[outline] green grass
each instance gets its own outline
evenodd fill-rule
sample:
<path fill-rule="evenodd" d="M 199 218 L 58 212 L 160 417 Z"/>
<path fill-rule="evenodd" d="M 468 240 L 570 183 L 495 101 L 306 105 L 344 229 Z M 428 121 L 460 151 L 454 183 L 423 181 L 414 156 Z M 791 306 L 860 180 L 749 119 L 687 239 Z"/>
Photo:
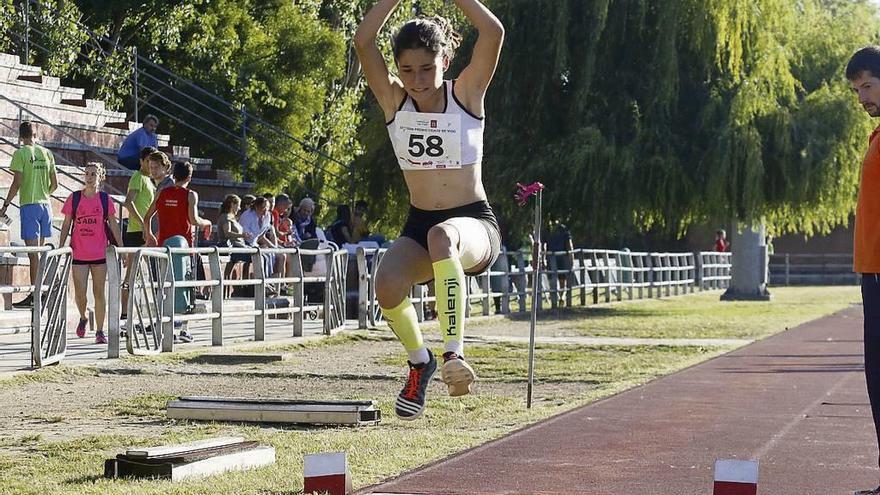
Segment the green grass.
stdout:
<path fill-rule="evenodd" d="M 122 400 L 116 400 L 104 405 L 102 408 L 104 412 L 117 416 L 148 417 L 163 416 L 167 402 L 179 398 L 175 395 L 162 394 L 145 394 L 130 399 Z"/>
<path fill-rule="evenodd" d="M 783 287 L 771 289 L 772 298 L 770 302 L 753 301 L 719 302 L 719 293 L 706 293 L 674 298 L 601 306 L 576 307 L 569 309 L 566 317 L 574 320 L 561 326 L 565 329 L 584 336 L 662 338 L 734 338 L 757 339 L 843 309 L 860 301 L 859 288 L 851 286 L 829 287 Z"/>
<path fill-rule="evenodd" d="M 84 377 L 93 377 L 99 374 L 97 367 L 93 366 L 70 366 L 62 364 L 52 366 L 38 369 L 0 378 L 0 389 L 5 388 L 11 388 L 29 384 L 42 383 L 52 383 L 65 382 L 74 379 Z"/>

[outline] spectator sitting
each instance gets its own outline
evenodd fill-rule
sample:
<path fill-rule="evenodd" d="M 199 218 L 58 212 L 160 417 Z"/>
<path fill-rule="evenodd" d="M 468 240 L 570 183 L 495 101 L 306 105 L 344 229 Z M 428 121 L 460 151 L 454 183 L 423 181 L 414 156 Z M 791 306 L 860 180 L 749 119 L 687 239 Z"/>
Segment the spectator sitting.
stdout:
<path fill-rule="evenodd" d="M 250 210 L 256 197 L 250 194 L 246 194 L 241 197 L 241 205 L 238 214 L 239 221 L 242 214 L 247 211 Z"/>
<path fill-rule="evenodd" d="M 352 221 L 351 209 L 348 205 L 342 204 L 337 206 L 337 215 L 335 220 L 329 228 L 331 240 L 340 246 L 351 243 Z"/>
<path fill-rule="evenodd" d="M 265 214 L 267 221 L 270 226 L 266 233 L 266 237 L 271 241 L 271 247 L 281 247 L 278 237 L 277 224 L 273 215 L 275 208 L 275 196 L 271 193 L 266 192 L 261 196 L 266 199 L 268 208 Z M 271 256 L 273 261 L 272 274 L 273 277 L 281 277 L 285 271 L 285 265 L 287 256 L 284 254 L 275 254 Z"/>
<path fill-rule="evenodd" d="M 272 218 L 277 234 L 279 246 L 288 247 L 296 247 L 299 243 L 295 232 L 292 228 L 292 223 L 288 217 L 292 204 L 288 195 L 282 193 L 275 197 L 275 206 L 272 210 Z"/>
<path fill-rule="evenodd" d="M 285 247 L 297 247 L 300 243 L 296 237 L 296 231 L 293 225 L 293 221 L 288 217 L 282 217 L 278 225 L 279 243 Z"/>
<path fill-rule="evenodd" d="M 375 242 L 381 246 L 386 241 L 383 235 L 372 235 L 366 220 L 366 216 L 368 211 L 369 206 L 367 202 L 363 200 L 358 200 L 355 204 L 354 213 L 352 219 L 352 233 L 351 242 L 356 244 L 362 241 L 370 241 Z"/>
<path fill-rule="evenodd" d="M 275 208 L 275 196 L 271 193 L 265 193 L 261 196 L 267 200 L 268 204 L 268 210 L 266 214 L 269 218 L 271 223 L 273 227 L 277 224 L 274 221 L 273 211 Z"/>
<path fill-rule="evenodd" d="M 147 147 L 158 148 L 158 140 L 156 132 L 159 124 L 158 118 L 154 115 L 148 114 L 144 119 L 142 127 L 130 133 L 125 139 L 118 152 L 117 158 L 119 163 L 132 170 L 138 170 L 140 165 L 139 160 L 141 151 Z"/>
<path fill-rule="evenodd" d="M 239 210 L 241 201 L 237 195 L 230 194 L 225 197 L 220 209 L 220 214 L 217 221 L 218 241 L 219 246 L 224 247 L 245 248 L 251 240 L 252 234 L 244 231 L 236 216 Z M 251 255 L 243 253 L 231 253 L 229 262 L 226 266 L 224 274 L 224 279 L 230 279 L 237 263 L 242 262 L 247 266 L 251 260 Z"/>
<path fill-rule="evenodd" d="M 306 197 L 301 200 L 298 207 L 294 212 L 292 216 L 298 239 L 302 242 L 317 237 L 317 226 L 313 218 L 315 203 L 311 198 Z"/>
<path fill-rule="evenodd" d="M 269 209 L 269 203 L 266 198 L 261 196 L 255 199 L 250 209 L 241 214 L 240 221 L 242 227 L 244 231 L 250 234 L 250 239 L 248 242 L 249 246 L 271 248 L 278 247 L 276 241 L 270 220 Z M 263 254 L 264 261 L 263 265 L 264 271 L 264 276 L 269 276 L 275 264 L 276 255 L 272 254 Z"/>

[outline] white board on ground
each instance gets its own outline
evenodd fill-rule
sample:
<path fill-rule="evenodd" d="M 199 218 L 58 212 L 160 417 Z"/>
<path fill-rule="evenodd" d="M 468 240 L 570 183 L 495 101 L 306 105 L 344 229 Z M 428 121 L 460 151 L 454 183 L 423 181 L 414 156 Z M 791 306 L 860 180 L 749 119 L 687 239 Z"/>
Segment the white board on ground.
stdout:
<path fill-rule="evenodd" d="M 133 458 L 148 458 L 163 455 L 187 452 L 199 449 L 224 446 L 243 442 L 245 437 L 233 436 L 227 437 L 219 437 L 173 445 L 169 445 L 145 448 L 131 448 L 125 451 L 127 456 Z"/>
<path fill-rule="evenodd" d="M 235 470 L 244 470 L 273 464 L 276 462 L 275 447 L 261 446 L 253 449 L 217 456 L 186 464 L 174 465 L 172 469 L 172 481 L 176 482 L 185 480 L 201 478 Z"/>

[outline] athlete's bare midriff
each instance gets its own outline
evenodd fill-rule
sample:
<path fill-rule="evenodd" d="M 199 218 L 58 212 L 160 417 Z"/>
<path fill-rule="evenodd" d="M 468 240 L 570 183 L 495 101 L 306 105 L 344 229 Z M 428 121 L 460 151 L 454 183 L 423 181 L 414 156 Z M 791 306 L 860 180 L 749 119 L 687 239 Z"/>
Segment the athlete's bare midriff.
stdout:
<path fill-rule="evenodd" d="M 425 210 L 437 210 L 453 208 L 483 200 L 487 198 L 481 179 L 481 166 L 477 164 L 463 167 L 459 169 L 404 171 L 404 177 L 409 190 L 411 204 L 417 208 Z"/>

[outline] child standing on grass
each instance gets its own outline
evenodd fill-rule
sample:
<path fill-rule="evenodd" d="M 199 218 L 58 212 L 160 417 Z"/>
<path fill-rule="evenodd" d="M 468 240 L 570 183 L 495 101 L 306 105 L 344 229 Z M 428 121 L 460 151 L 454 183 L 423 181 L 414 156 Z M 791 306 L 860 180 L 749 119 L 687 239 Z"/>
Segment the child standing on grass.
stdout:
<path fill-rule="evenodd" d="M 70 235 L 73 262 L 72 271 L 76 305 L 80 316 L 76 331 L 78 337 L 83 338 L 86 332 L 87 290 L 89 275 L 91 275 L 95 308 L 96 330 L 95 343 L 103 344 L 107 342 L 103 329 L 106 310 L 105 285 L 107 276 L 106 249 L 111 242 L 111 236 L 116 245 L 122 245 L 122 236 L 115 218 L 116 211 L 113 203 L 108 194 L 98 189 L 105 177 L 105 169 L 101 163 L 88 163 L 85 168 L 85 184 L 83 189 L 70 195 L 63 205 L 62 212 L 65 216 L 61 229 L 59 246 L 63 246 Z"/>

